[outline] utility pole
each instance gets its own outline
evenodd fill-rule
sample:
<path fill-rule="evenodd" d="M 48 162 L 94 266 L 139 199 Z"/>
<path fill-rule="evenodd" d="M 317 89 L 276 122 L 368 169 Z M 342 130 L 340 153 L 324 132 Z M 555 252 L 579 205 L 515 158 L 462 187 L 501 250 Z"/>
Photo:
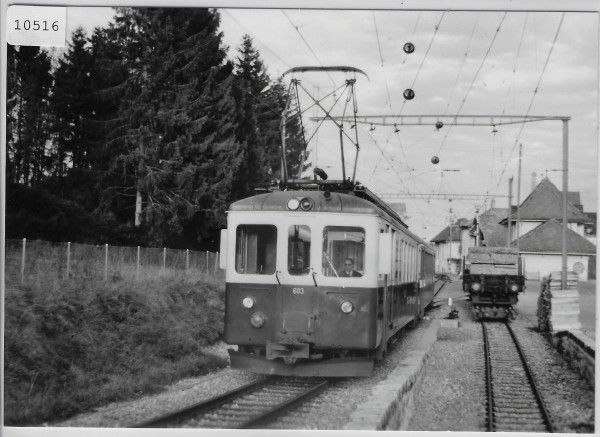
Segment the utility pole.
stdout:
<path fill-rule="evenodd" d="M 521 174 L 522 152 L 522 143 L 520 143 L 519 148 L 518 176 L 517 191 L 517 206 L 516 231 L 516 241 L 517 253 L 519 250 L 519 244 L 520 230 L 519 226 L 520 220 L 520 202 L 521 180 Z"/>
<path fill-rule="evenodd" d="M 562 214 L 563 218 L 562 229 L 562 256 L 561 287 L 564 291 L 567 287 L 567 229 L 568 225 L 567 220 L 567 206 L 568 184 L 568 119 L 562 119 L 563 129 L 563 188 L 562 197 L 563 209 Z"/>
<path fill-rule="evenodd" d="M 509 197 L 508 206 L 508 224 L 507 243 L 507 247 L 508 245 L 509 247 L 512 240 L 512 189 L 513 177 L 510 177 L 508 183 L 509 181 L 509 190 L 508 199 Z"/>

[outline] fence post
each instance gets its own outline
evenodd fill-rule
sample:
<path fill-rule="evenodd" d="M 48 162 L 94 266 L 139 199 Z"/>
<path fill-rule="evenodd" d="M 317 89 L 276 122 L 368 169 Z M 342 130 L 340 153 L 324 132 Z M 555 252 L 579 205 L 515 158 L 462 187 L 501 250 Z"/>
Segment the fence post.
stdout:
<path fill-rule="evenodd" d="M 71 246 L 71 242 L 68 242 L 67 245 L 67 256 L 66 275 L 66 279 L 69 280 L 70 278 L 70 264 Z"/>
<path fill-rule="evenodd" d="M 136 280 L 138 280 L 139 282 L 140 272 L 140 246 L 137 246 L 137 259 L 136 276 Z"/>
<path fill-rule="evenodd" d="M 26 259 L 26 238 L 23 238 L 22 245 L 22 253 L 21 272 L 21 284 L 25 283 L 24 282 L 25 261 Z"/>
<path fill-rule="evenodd" d="M 215 274 L 218 270 L 219 262 L 219 253 L 217 250 L 216 254 L 215 265 L 215 270 L 214 268 Z"/>
<path fill-rule="evenodd" d="M 190 270 L 189 269 L 189 249 L 186 249 L 186 271 Z"/>
<path fill-rule="evenodd" d="M 163 271 L 166 272 L 166 259 L 167 247 L 163 248 Z"/>
<path fill-rule="evenodd" d="M 108 279 L 108 244 L 105 244 L 105 265 L 104 280 L 107 281 Z"/>
<path fill-rule="evenodd" d="M 209 269 L 209 251 L 207 251 L 206 254 L 206 271 L 208 275 Z"/>

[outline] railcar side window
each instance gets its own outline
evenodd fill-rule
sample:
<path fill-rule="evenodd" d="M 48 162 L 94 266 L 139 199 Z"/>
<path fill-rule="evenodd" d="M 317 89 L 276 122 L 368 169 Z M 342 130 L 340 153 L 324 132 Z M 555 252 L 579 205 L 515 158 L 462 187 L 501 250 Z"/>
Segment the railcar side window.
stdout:
<path fill-rule="evenodd" d="M 323 241 L 323 275 L 328 276 L 351 277 L 361 277 L 364 273 L 365 233 L 364 228 L 356 227 L 328 226 L 324 228 Z"/>
<path fill-rule="evenodd" d="M 305 275 L 309 273 L 310 267 L 310 254 L 311 234 L 309 226 L 303 225 L 294 225 L 289 227 L 288 236 L 288 270 L 291 275 Z"/>
<path fill-rule="evenodd" d="M 235 268 L 237 273 L 248 274 L 274 274 L 276 266 L 276 251 L 277 229 L 275 225 L 238 225 L 236 232 L 236 253 Z"/>

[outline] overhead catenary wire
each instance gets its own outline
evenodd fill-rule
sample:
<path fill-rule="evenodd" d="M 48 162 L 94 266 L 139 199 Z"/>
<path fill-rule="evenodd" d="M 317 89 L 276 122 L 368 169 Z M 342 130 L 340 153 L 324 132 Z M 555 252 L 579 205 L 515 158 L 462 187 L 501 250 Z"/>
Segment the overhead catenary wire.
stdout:
<path fill-rule="evenodd" d="M 526 113 L 525 118 L 529 115 L 542 80 L 550 59 L 562 26 L 565 17 L 565 13 L 563 12 L 554 37 L 552 44 L 550 48 L 543 67 L 534 90 L 531 97 Z M 513 146 L 500 175 L 495 190 L 497 192 L 507 167 L 518 143 L 519 143 L 520 137 L 524 128 L 525 123 L 521 123 L 517 136 L 514 142 Z"/>
<path fill-rule="evenodd" d="M 480 13 L 478 11 L 475 22 L 472 29 L 465 53 L 462 59 L 460 67 L 458 71 L 453 85 L 451 93 L 443 113 L 445 116 L 448 110 L 453 99 L 456 88 L 468 56 L 471 46 L 477 25 L 480 17 Z"/>
<path fill-rule="evenodd" d="M 465 95 L 462 100 L 458 109 L 456 112 L 457 117 L 459 115 L 470 93 L 477 78 L 483 67 L 501 29 L 503 23 L 507 15 L 506 11 L 502 17 L 497 27 L 493 37 L 481 62 L 471 82 Z M 444 145 L 449 134 L 452 129 L 452 126 L 449 127 L 445 134 L 436 155 L 439 155 Z"/>
<path fill-rule="evenodd" d="M 515 75 L 517 70 L 518 60 L 519 62 L 523 42 L 529 14 L 527 13 L 525 17 L 517 51 L 514 64 L 512 70 L 511 81 L 510 85 L 507 89 L 505 100 L 501 114 L 504 116 L 508 102 L 510 92 L 511 92 L 514 81 Z"/>
<path fill-rule="evenodd" d="M 441 16 L 435 27 L 435 29 L 425 53 L 423 57 L 410 87 L 412 90 L 417 80 L 429 53 L 433 44 L 436 35 L 446 14 L 446 11 L 444 11 Z M 402 153 L 408 166 L 408 158 L 405 151 L 402 143 L 398 139 L 399 143 L 401 152 Z M 403 110 L 407 99 L 404 99 L 400 110 L 396 120 L 397 121 Z M 386 140 L 386 144 L 388 144 L 393 133 L 391 131 Z M 416 30 L 417 22 L 413 30 L 413 35 Z"/>
<path fill-rule="evenodd" d="M 310 45 L 306 40 L 302 34 L 299 29 L 284 10 L 281 10 L 282 14 L 286 17 L 288 21 L 296 31 L 302 40 L 321 67 L 325 66 L 323 64 Z M 335 82 L 329 73 L 328 71 L 327 74 L 333 85 L 335 86 Z"/>

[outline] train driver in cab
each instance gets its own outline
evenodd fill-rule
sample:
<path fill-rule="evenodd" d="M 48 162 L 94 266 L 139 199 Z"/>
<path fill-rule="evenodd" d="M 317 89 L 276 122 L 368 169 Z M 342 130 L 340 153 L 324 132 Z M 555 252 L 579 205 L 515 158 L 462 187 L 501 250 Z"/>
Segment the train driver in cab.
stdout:
<path fill-rule="evenodd" d="M 339 276 L 346 277 L 362 277 L 362 274 L 355 270 L 354 269 L 354 260 L 351 258 L 345 258 L 344 263 L 344 268 L 341 275 Z"/>

